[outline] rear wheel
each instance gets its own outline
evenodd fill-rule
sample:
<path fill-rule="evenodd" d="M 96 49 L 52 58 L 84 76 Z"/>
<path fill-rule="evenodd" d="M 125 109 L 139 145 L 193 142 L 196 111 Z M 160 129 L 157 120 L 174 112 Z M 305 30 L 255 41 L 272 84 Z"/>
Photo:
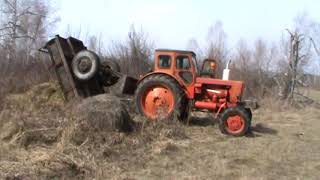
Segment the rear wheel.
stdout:
<path fill-rule="evenodd" d="M 95 76 L 97 74 L 100 61 L 99 57 L 94 52 L 87 50 L 83 50 L 76 54 L 72 61 L 72 70 L 75 77 L 79 80 L 85 81 L 89 80 Z"/>
<path fill-rule="evenodd" d="M 136 91 L 135 100 L 137 107 L 138 112 L 143 115 L 152 120 L 159 120 L 176 118 L 182 120 L 185 112 L 186 106 L 185 99 L 185 94 L 179 84 L 172 78 L 166 75 L 161 75 L 152 75 L 146 78 L 141 82 L 140 82 Z"/>
<path fill-rule="evenodd" d="M 219 125 L 220 131 L 224 134 L 226 134 L 234 136 L 241 136 L 245 135 L 248 131 L 250 127 L 251 121 L 248 111 L 243 108 L 244 107 L 238 106 L 236 107 L 234 107 L 226 109 L 225 111 L 221 113 L 219 120 Z"/>
<path fill-rule="evenodd" d="M 107 59 L 101 62 L 101 71 L 100 71 L 102 75 L 100 77 L 102 82 L 105 87 L 111 86 L 115 84 L 119 81 L 119 76 L 111 72 L 120 72 L 120 67 L 118 63 L 116 61 Z"/>
<path fill-rule="evenodd" d="M 112 60 L 108 60 L 110 59 L 103 61 L 101 63 L 102 68 L 105 68 L 110 69 L 116 72 L 120 72 L 120 67 L 119 65 L 116 61 Z"/>

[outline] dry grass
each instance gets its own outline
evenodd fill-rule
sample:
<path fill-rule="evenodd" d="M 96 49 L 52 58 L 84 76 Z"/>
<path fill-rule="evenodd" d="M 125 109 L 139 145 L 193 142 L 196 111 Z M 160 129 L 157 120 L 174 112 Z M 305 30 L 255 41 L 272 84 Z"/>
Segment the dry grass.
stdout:
<path fill-rule="evenodd" d="M 305 90 L 306 93 L 305 94 L 311 98 L 318 102 L 320 102 L 320 91 L 313 89 L 309 89 Z"/>
<path fill-rule="evenodd" d="M 178 122 L 164 123 L 153 123 L 147 122 L 144 118 L 136 116 L 134 121 L 137 121 L 134 131 L 126 134 L 114 131 L 98 132 L 90 131 L 82 132 L 88 135 L 84 136 L 81 145 L 73 140 L 79 131 L 78 126 L 79 121 L 74 120 L 74 114 L 69 112 L 70 105 L 65 106 L 59 91 L 55 84 L 46 83 L 35 87 L 23 94 L 14 94 L 6 97 L 4 103 L 0 116 L 1 141 L 0 139 L 0 178 L 35 178 L 40 176 L 45 179 L 50 178 L 63 178 L 67 179 L 74 178 L 105 177 L 114 177 L 113 174 L 119 170 L 118 166 L 134 166 L 145 162 L 156 152 L 162 153 L 162 147 L 169 151 L 174 145 L 172 144 L 168 145 L 168 150 L 166 144 L 158 146 L 156 142 L 167 141 L 186 138 L 185 132 L 182 126 Z M 128 163 L 123 163 L 122 159 L 129 159 Z M 69 109 L 65 112 L 63 108 Z M 91 132 L 93 136 L 88 136 Z M 90 120 L 94 120 L 93 116 Z"/>
<path fill-rule="evenodd" d="M 262 102 L 262 107 L 254 112 L 252 132 L 247 137 L 237 138 L 225 136 L 220 133 L 215 123 L 200 123 L 196 118 L 188 127 L 178 122 L 149 122 L 138 116 L 133 116 L 137 124 L 134 131 L 130 133 L 110 132 L 98 141 L 85 138 L 80 145 L 71 140 L 74 135 L 75 121 L 70 120 L 69 111 L 63 111 L 64 105 L 58 95 L 59 91 L 49 90 L 50 85 L 43 88 L 36 87 L 25 94 L 8 96 L 0 115 L 1 138 L 0 143 L 0 178 L 19 179 L 29 178 L 34 179 L 134 179 L 317 179 L 320 175 L 320 135 L 319 131 L 320 125 L 320 113 L 318 109 L 311 107 L 300 109 L 285 107 L 279 102 L 268 99 Z M 39 93 L 43 97 L 38 97 Z"/>

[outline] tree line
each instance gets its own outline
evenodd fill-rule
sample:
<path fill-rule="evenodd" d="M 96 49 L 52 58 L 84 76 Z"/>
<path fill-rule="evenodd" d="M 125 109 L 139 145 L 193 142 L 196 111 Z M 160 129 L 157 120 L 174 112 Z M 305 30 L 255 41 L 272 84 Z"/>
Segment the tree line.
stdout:
<path fill-rule="evenodd" d="M 231 78 L 237 80 L 244 80 L 246 84 L 246 96 L 260 98 L 276 95 L 285 100 L 292 99 L 295 94 L 302 94 L 306 87 L 320 89 L 320 55 L 319 51 L 320 41 L 320 23 L 312 19 L 306 14 L 301 14 L 294 19 L 292 27 L 283 30 L 283 34 L 277 42 L 269 42 L 262 38 L 257 39 L 253 44 L 249 44 L 246 40 L 240 39 L 232 49 L 228 46 L 227 32 L 224 31 L 222 22 L 218 21 L 209 27 L 205 44 L 199 44 L 197 39 L 189 39 L 185 49 L 195 51 L 199 61 L 208 58 L 214 59 L 218 62 L 217 73 L 219 79 L 226 62 L 231 59 Z M 59 19 L 56 9 L 49 1 L 37 0 L 0 0 L 0 72 L 1 77 L 0 84 L 0 94 L 23 90 L 33 85 L 51 79 L 46 69 L 49 65 L 46 57 L 37 50 L 45 44 Z M 152 68 L 152 55 L 156 45 L 148 33 L 144 32 L 142 28 L 137 30 L 132 24 L 125 40 L 104 43 L 102 35 L 92 35 L 86 34 L 84 40 L 88 48 L 98 53 L 102 59 L 113 59 L 120 63 L 122 72 L 137 77 Z M 81 31 L 73 32 L 69 29 L 65 34 L 74 36 L 81 39 L 83 36 Z"/>

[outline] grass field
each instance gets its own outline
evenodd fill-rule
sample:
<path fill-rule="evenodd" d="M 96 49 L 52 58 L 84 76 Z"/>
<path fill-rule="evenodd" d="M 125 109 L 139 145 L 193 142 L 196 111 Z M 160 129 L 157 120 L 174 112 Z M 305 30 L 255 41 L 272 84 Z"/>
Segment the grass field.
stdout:
<path fill-rule="evenodd" d="M 162 123 L 155 124 L 147 123 L 141 128 L 129 134 L 119 133 L 111 133 L 107 139 L 98 143 L 87 141 L 81 144 L 72 144 L 68 137 L 72 132 L 67 124 L 70 120 L 69 112 L 62 110 L 69 105 L 64 105 L 59 97 L 59 93 L 54 86 L 46 85 L 19 95 L 12 95 L 4 101 L 0 116 L 0 178 L 19 179 L 138 179 L 275 179 L 318 179 L 320 175 L 320 110 L 312 106 L 300 109 L 282 108 L 281 104 L 270 101 L 254 112 L 252 131 L 245 137 L 238 138 L 221 135 L 215 121 L 206 119 L 195 119 L 188 125 L 184 125 L 178 122 L 166 124 Z M 313 96 L 319 97 L 320 92 L 314 91 Z M 134 119 L 142 121 L 139 117 L 134 117 Z"/>
<path fill-rule="evenodd" d="M 320 175 L 320 156 L 319 147 L 320 134 L 319 132 L 320 124 L 318 120 L 320 116 L 319 110 L 310 108 L 304 110 L 284 112 L 272 112 L 265 110 L 260 110 L 254 114 L 254 124 L 252 133 L 248 137 L 240 138 L 227 137 L 220 134 L 216 126 L 205 126 L 203 127 L 194 125 L 186 128 L 189 139 L 173 142 L 178 148 L 174 151 L 169 153 L 156 156 L 147 163 L 144 168 L 119 174 L 126 176 L 131 174 L 139 176 L 141 178 L 147 176 L 151 177 L 166 178 L 174 177 L 185 178 L 208 179 L 212 178 L 217 179 L 317 179 Z"/>

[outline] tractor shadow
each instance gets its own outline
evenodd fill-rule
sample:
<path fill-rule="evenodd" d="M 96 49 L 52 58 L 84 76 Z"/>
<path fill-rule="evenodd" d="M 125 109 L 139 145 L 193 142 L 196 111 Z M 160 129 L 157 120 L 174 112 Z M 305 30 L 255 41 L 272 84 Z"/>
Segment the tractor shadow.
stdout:
<path fill-rule="evenodd" d="M 203 126 L 201 127 L 211 126 L 216 124 L 216 121 L 209 117 L 191 117 L 187 123 L 187 125 L 192 126 Z"/>
<path fill-rule="evenodd" d="M 251 126 L 249 133 L 245 136 L 248 137 L 252 138 L 256 137 L 260 137 L 263 135 L 261 134 L 277 135 L 278 133 L 278 131 L 272 128 L 268 127 L 262 123 L 258 123 L 253 126 Z"/>

